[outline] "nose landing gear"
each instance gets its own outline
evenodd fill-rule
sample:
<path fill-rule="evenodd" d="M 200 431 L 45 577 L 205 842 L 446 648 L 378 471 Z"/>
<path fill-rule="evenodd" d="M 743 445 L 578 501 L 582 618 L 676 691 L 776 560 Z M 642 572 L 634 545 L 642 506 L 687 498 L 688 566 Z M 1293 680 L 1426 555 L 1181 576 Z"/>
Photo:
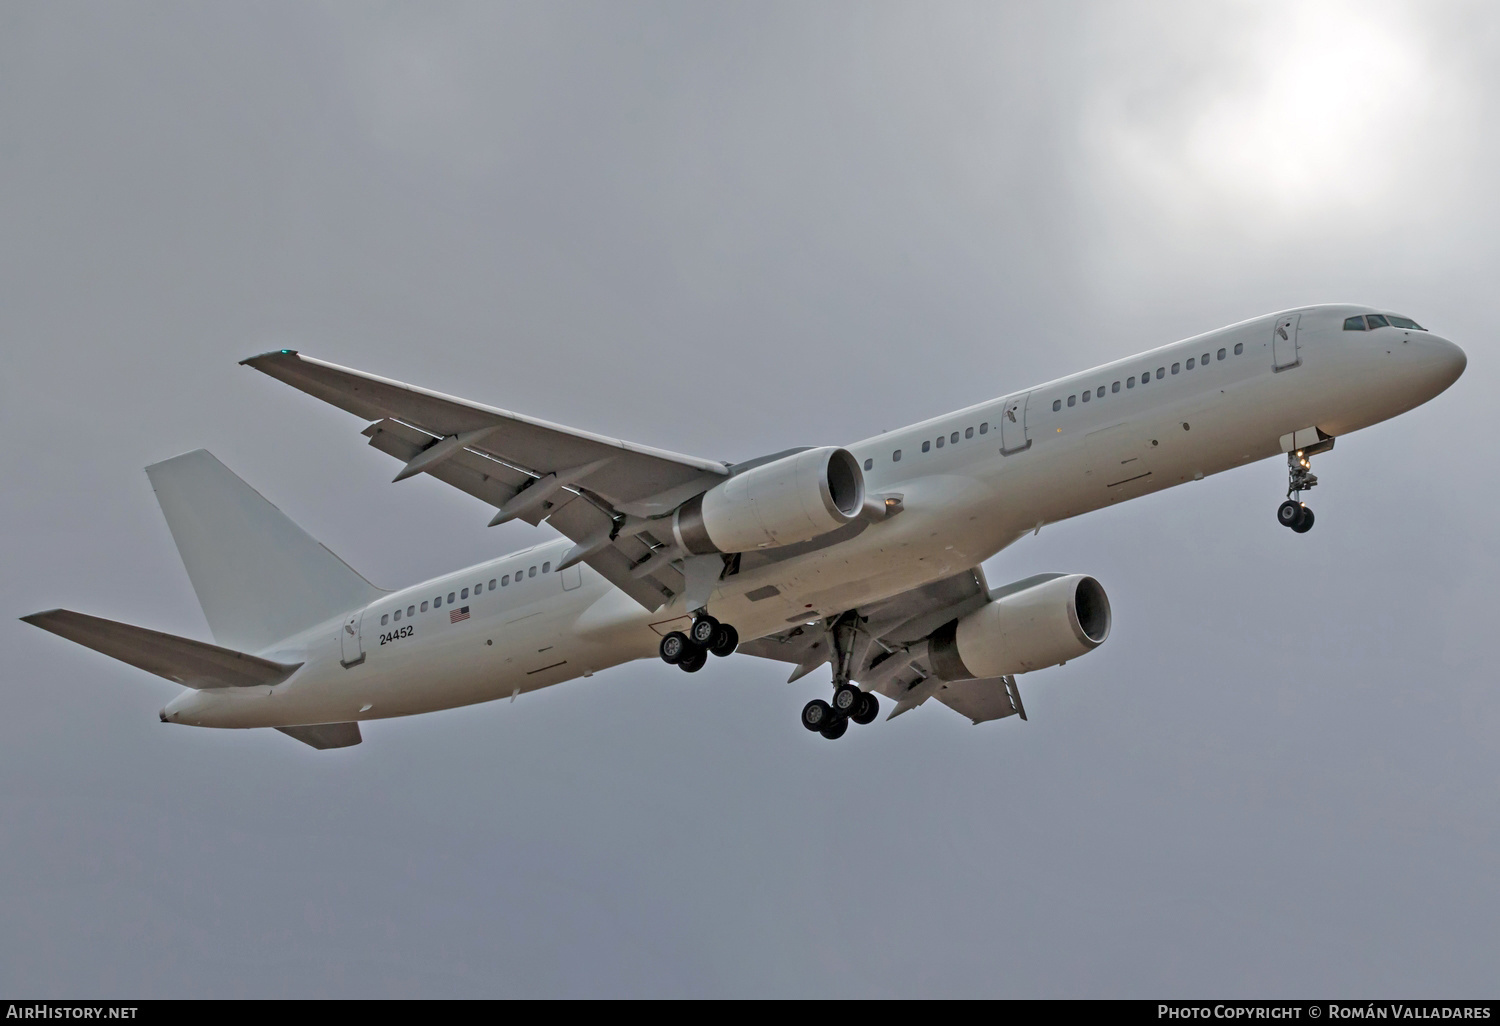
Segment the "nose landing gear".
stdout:
<path fill-rule="evenodd" d="M 1299 534 L 1311 530 L 1315 520 L 1313 511 L 1302 502 L 1301 493 L 1316 486 L 1319 478 L 1310 471 L 1310 457 L 1333 448 L 1334 438 L 1322 438 L 1314 444 L 1288 453 L 1288 479 L 1287 499 L 1278 507 L 1277 518 L 1279 523 Z"/>

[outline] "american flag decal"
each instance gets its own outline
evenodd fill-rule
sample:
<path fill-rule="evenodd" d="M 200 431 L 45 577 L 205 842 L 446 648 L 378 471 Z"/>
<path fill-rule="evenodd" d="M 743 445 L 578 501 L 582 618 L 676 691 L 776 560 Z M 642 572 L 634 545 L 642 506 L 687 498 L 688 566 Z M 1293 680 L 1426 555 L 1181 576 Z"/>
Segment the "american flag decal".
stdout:
<path fill-rule="evenodd" d="M 470 615 L 468 606 L 464 606 L 456 610 L 450 610 L 449 616 L 450 618 L 450 623 L 455 623 L 469 619 Z"/>

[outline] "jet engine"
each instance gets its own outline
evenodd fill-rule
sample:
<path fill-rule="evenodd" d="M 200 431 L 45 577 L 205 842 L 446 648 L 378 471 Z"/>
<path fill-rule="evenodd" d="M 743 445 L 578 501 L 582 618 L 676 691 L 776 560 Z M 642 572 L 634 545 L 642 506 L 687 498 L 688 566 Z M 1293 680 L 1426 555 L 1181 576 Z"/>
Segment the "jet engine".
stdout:
<path fill-rule="evenodd" d="M 673 536 L 679 547 L 692 554 L 707 555 L 783 546 L 813 539 L 851 523 L 860 515 L 864 502 L 864 481 L 858 461 L 845 449 L 834 447 L 813 448 L 740 472 L 681 506 L 673 515 Z"/>
<path fill-rule="evenodd" d="M 1048 579 L 1012 590 L 1005 590 L 981 608 L 936 630 L 930 637 L 928 651 L 933 671 L 943 679 L 953 681 L 1018 674 L 1057 665 L 1093 650 L 1107 639 L 1111 622 L 1110 606 L 1103 587 L 1090 575 L 1048 575 Z"/>

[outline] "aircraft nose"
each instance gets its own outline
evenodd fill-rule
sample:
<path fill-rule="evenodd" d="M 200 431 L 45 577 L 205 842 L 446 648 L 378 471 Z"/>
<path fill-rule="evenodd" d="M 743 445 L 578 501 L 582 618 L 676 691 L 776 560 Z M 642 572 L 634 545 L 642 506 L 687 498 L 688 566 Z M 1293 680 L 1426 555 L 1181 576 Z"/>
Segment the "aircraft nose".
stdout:
<path fill-rule="evenodd" d="M 1446 339 L 1434 336 L 1429 341 L 1427 358 L 1434 374 L 1441 383 L 1440 391 L 1450 386 L 1462 375 L 1467 365 L 1467 355 L 1461 347 Z"/>

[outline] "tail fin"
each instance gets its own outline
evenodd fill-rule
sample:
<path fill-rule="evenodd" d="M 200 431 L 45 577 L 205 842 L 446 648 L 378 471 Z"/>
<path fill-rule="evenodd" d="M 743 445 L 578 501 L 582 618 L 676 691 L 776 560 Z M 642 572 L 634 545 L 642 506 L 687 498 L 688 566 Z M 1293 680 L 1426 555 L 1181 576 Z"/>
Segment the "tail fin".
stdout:
<path fill-rule="evenodd" d="M 196 450 L 145 468 L 216 642 L 224 647 L 253 653 L 319 622 L 369 603 L 382 593 L 205 450 Z"/>

